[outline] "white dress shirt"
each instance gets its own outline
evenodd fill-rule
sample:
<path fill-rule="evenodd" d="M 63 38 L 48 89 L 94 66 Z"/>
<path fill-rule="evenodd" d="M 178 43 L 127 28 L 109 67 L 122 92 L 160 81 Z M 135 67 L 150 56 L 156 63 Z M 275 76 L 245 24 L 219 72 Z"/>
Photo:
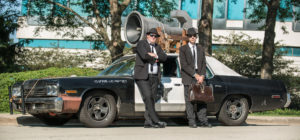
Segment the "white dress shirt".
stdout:
<path fill-rule="evenodd" d="M 189 42 L 188 44 L 191 50 L 192 54 L 195 59 L 195 63 L 194 66 L 195 64 L 195 69 L 198 69 L 197 62 L 197 48 L 195 43 L 194 45 Z M 193 49 L 195 49 L 195 54 L 192 53 L 194 53 Z M 194 57 L 194 55 L 195 55 L 195 56 Z"/>
<path fill-rule="evenodd" d="M 153 66 L 153 71 L 151 71 L 151 65 L 149 62 L 148 69 L 148 74 L 158 74 L 158 67 L 157 63 L 154 63 Z M 155 47 L 152 45 L 150 45 L 150 49 L 151 51 L 153 48 L 153 53 L 157 55 L 157 53 Z M 158 59 L 157 57 L 156 59 Z"/>

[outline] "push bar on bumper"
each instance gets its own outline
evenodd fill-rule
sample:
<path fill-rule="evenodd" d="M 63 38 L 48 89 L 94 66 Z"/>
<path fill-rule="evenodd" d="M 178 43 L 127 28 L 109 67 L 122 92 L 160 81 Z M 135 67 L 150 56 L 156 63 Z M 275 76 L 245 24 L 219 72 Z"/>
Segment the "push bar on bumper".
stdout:
<path fill-rule="evenodd" d="M 9 86 L 8 89 L 9 91 L 9 95 L 8 93 L 9 97 L 9 104 L 10 114 L 12 115 L 13 114 L 13 110 L 12 99 L 12 95 L 11 86 Z"/>
<path fill-rule="evenodd" d="M 24 98 L 24 87 L 22 83 L 21 88 L 21 95 L 22 109 L 22 114 L 25 115 L 26 113 L 25 103 Z"/>

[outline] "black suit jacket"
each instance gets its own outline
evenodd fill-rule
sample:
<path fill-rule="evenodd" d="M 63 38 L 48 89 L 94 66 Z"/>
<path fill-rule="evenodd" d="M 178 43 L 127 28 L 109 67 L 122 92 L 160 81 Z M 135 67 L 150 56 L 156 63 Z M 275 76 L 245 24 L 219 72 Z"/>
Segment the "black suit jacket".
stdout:
<path fill-rule="evenodd" d="M 193 77 L 195 73 L 199 74 L 200 75 L 204 75 L 205 77 L 206 69 L 206 63 L 205 54 L 204 50 L 202 46 L 197 45 L 197 61 L 198 69 L 196 72 L 195 69 L 194 60 L 191 49 L 190 48 L 188 44 L 181 47 L 180 48 L 180 52 L 179 54 L 181 67 L 181 71 L 182 83 L 185 85 L 189 85 L 193 83 L 195 78 Z"/>
<path fill-rule="evenodd" d="M 150 52 L 151 52 L 150 46 L 147 40 L 142 40 L 138 42 L 136 49 L 136 58 L 134 70 L 134 79 L 140 79 L 144 80 L 148 79 L 148 69 L 149 63 L 154 64 L 156 60 L 156 59 L 147 54 Z M 160 68 L 160 62 L 162 62 L 166 61 L 167 57 L 167 56 L 163 51 L 159 45 L 155 44 L 155 49 L 158 56 L 158 61 L 159 59 L 158 66 L 158 72 L 159 78 L 161 73 Z"/>

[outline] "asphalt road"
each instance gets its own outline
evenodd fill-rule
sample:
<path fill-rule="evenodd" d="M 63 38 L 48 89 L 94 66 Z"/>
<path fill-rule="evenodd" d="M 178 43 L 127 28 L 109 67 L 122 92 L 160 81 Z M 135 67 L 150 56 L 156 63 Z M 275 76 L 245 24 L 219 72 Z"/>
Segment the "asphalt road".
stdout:
<path fill-rule="evenodd" d="M 300 125 L 298 124 L 261 122 L 249 121 L 245 124 L 241 126 L 224 126 L 218 122 L 213 118 L 209 119 L 213 126 L 212 128 L 188 128 L 183 120 L 168 121 L 168 127 L 163 129 L 147 129 L 143 128 L 143 120 L 122 120 L 115 123 L 111 126 L 107 128 L 87 128 L 83 125 L 75 120 L 72 121 L 61 127 L 50 127 L 42 124 L 37 121 L 27 121 L 31 117 L 18 119 L 18 124 L 0 125 L 0 140 L 36 140 L 34 139 L 43 140 L 90 140 L 94 139 L 101 140 L 170 140 L 188 140 L 192 139 L 199 140 L 234 140 L 300 140 Z"/>
<path fill-rule="evenodd" d="M 172 126 L 162 129 L 146 129 L 141 126 L 117 126 L 106 128 L 86 128 L 82 126 L 69 126 L 59 127 L 37 126 L 0 126 L 0 139 L 3 140 L 71 140 L 91 140 L 95 139 L 100 140 L 191 140 L 189 139 L 197 140 L 201 139 L 202 140 L 221 140 L 219 139 L 226 140 L 285 140 L 300 140 L 300 126 L 272 125 L 250 125 L 248 126 L 239 126 L 235 127 L 219 126 L 215 126 L 212 128 L 198 128 L 194 129 L 183 126 Z"/>

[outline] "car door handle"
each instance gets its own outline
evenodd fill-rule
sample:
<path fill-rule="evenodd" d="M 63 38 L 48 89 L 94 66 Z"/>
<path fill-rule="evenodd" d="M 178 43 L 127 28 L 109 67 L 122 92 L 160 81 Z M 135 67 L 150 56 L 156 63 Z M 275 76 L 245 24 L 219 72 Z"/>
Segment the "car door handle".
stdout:
<path fill-rule="evenodd" d="M 221 88 L 223 86 L 221 85 L 213 85 L 216 87 Z"/>
<path fill-rule="evenodd" d="M 177 86 L 181 86 L 181 84 L 176 83 L 173 85 Z"/>

